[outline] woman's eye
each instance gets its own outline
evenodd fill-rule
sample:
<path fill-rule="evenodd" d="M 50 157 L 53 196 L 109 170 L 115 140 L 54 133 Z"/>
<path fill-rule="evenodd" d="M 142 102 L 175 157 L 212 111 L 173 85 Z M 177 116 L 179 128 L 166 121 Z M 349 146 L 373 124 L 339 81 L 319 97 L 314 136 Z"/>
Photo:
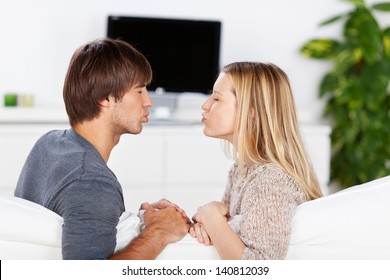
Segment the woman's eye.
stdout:
<path fill-rule="evenodd" d="M 219 101 L 219 99 L 218 98 L 214 98 L 214 101 Z"/>

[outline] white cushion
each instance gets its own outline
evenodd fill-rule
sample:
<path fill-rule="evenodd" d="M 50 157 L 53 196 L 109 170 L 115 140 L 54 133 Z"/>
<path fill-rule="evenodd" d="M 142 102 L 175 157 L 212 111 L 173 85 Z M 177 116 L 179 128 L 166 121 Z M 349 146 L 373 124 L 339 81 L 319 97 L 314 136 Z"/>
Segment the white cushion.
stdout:
<path fill-rule="evenodd" d="M 1 196 L 0 201 L 0 259 L 62 259 L 61 246 L 62 218 L 55 213 L 40 205 L 20 198 Z"/>
<path fill-rule="evenodd" d="M 390 205 L 388 201 L 390 197 L 390 176 L 364 184 L 349 188 L 343 191 L 300 205 L 297 209 L 293 219 L 291 239 L 286 259 L 390 259 Z M 53 212 L 39 205 L 20 198 L 0 196 L 0 259 L 61 259 L 61 248 L 62 218 Z M 182 241 L 167 246 L 158 259 L 217 259 L 218 257 L 213 247 L 205 247 L 187 235 Z M 130 213 L 126 212 L 121 215 L 117 230 L 117 250 L 127 245 L 130 240 L 139 234 L 142 223 L 138 217 Z M 237 225 L 238 217 L 232 225 Z"/>
<path fill-rule="evenodd" d="M 61 246 L 62 227 L 63 221 L 62 217 L 46 208 L 40 205 L 27 200 L 11 196 L 0 196 L 0 259 L 62 259 Z M 135 237 L 140 233 L 140 219 L 135 215 L 125 211 L 121 216 L 117 228 L 117 245 L 115 250 L 119 250 L 123 248 Z"/>
<path fill-rule="evenodd" d="M 192 238 L 188 233 L 183 239 L 176 243 L 168 244 L 161 254 L 156 259 L 169 260 L 173 260 L 177 259 L 184 260 L 204 260 L 213 259 L 217 260 L 220 259 L 214 247 L 212 246 L 205 246 L 202 244 L 198 243 L 196 239 Z M 240 215 L 230 217 L 229 224 L 236 233 L 239 229 L 239 224 L 241 219 Z"/>
<path fill-rule="evenodd" d="M 292 233 L 287 259 L 390 259 L 390 205 L 389 201 L 390 195 L 390 176 L 389 176 L 360 185 L 355 186 L 331 195 L 299 205 L 293 218 Z"/>
<path fill-rule="evenodd" d="M 117 227 L 116 244 L 115 252 L 122 249 L 128 245 L 130 241 L 136 237 L 140 234 L 141 227 L 143 226 L 143 222 L 141 222 L 140 216 L 138 216 L 130 212 L 124 212 L 120 217 Z"/>

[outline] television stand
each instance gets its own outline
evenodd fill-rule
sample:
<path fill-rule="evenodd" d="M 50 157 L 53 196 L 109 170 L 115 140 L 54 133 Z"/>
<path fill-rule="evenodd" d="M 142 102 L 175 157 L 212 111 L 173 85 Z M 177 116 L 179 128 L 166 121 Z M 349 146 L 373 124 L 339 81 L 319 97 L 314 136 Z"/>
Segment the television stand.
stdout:
<path fill-rule="evenodd" d="M 154 92 L 150 92 L 150 95 L 154 104 L 150 111 L 151 111 L 150 119 L 150 123 L 163 123 L 168 124 L 171 122 L 178 124 L 183 123 L 187 124 L 192 123 L 201 123 L 201 115 L 202 111 L 201 107 L 208 97 L 209 96 L 202 93 L 172 93 L 168 92 L 161 94 L 157 94 Z"/>
<path fill-rule="evenodd" d="M 173 113 L 176 109 L 177 97 L 178 93 L 174 93 L 166 92 L 162 94 L 156 94 L 156 92 L 152 91 L 149 92 L 151 98 L 153 102 L 153 105 L 150 111 L 153 113 L 157 110 L 155 109 L 163 107 L 169 109 Z"/>

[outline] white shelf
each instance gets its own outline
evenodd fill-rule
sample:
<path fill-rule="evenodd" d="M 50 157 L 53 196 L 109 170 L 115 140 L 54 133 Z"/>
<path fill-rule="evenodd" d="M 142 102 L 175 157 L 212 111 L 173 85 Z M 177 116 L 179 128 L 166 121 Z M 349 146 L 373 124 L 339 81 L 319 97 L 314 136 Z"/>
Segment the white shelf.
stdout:
<path fill-rule="evenodd" d="M 69 124 L 65 108 L 59 107 L 35 107 L 31 108 L 11 107 L 0 107 L 0 123 L 3 124 L 60 124 Z M 177 110 L 167 118 L 160 118 L 152 114 L 148 125 L 156 126 L 175 125 L 201 125 L 201 112 L 200 108 L 191 108 L 184 106 L 181 107 L 185 107 Z M 313 129 L 317 129 L 324 130 L 322 129 L 330 130 L 330 126 L 303 112 L 299 112 L 298 115 L 300 124 Z"/>
<path fill-rule="evenodd" d="M 36 108 L 0 107 L 0 123 L 6 124 L 25 123 L 23 124 L 30 123 L 68 123 L 68 118 L 66 112 L 64 108 Z"/>
<path fill-rule="evenodd" d="M 64 108 L 36 108 L 0 107 L 0 124 L 68 124 L 68 118 Z M 148 125 L 156 126 L 188 125 L 201 125 L 201 117 L 200 112 L 195 112 L 188 110 L 185 112 L 177 112 L 181 114 L 173 114 L 168 118 L 159 118 L 151 115 L 149 123 Z"/>

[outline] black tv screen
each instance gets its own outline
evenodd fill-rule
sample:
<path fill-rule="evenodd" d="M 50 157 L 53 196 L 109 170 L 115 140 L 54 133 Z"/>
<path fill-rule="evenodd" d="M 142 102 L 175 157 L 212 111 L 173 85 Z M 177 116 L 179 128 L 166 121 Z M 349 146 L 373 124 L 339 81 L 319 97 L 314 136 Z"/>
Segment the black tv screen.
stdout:
<path fill-rule="evenodd" d="M 190 20 L 134 17 L 122 16 L 108 16 L 107 36 L 111 38 L 123 40 L 131 44 L 137 49 L 144 54 L 150 63 L 153 71 L 153 79 L 148 90 L 155 91 L 158 87 L 167 92 L 179 93 L 184 92 L 197 92 L 209 94 L 212 88 L 219 71 L 220 41 L 221 23 L 217 21 Z"/>

